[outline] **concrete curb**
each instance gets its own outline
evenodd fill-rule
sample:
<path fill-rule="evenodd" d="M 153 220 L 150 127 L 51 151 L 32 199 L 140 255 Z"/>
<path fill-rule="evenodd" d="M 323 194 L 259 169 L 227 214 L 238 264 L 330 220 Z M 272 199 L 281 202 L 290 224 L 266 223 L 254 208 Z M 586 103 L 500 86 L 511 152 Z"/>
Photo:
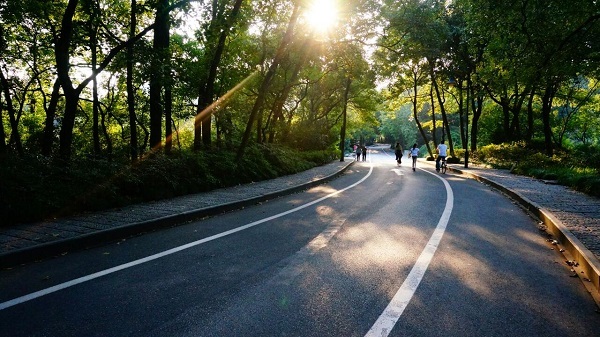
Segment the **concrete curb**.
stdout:
<path fill-rule="evenodd" d="M 586 282 L 591 283 L 592 289 L 590 292 L 596 302 L 600 305 L 600 261 L 586 248 L 584 244 L 571 233 L 564 224 L 551 213 L 532 201 L 516 192 L 513 191 L 501 184 L 469 172 L 466 172 L 456 168 L 448 167 L 449 170 L 463 175 L 467 177 L 487 184 L 507 195 L 516 201 L 538 218 L 543 222 L 547 229 L 546 231 L 554 237 L 570 256 L 569 260 L 576 261 L 579 265 L 578 269 L 582 270 L 589 281 L 583 279 L 584 285 Z M 580 273 L 577 274 L 581 277 Z"/>
<path fill-rule="evenodd" d="M 331 181 L 345 172 L 355 161 L 351 161 L 340 170 L 328 176 L 292 187 L 276 191 L 259 196 L 226 203 L 215 206 L 211 206 L 183 212 L 154 219 L 130 224 L 74 237 L 41 244 L 0 254 L 0 268 L 6 268 L 65 254 L 70 251 L 80 250 L 99 245 L 104 244 L 142 233 L 176 226 L 186 222 L 238 209 L 283 196 L 291 194 Z"/>

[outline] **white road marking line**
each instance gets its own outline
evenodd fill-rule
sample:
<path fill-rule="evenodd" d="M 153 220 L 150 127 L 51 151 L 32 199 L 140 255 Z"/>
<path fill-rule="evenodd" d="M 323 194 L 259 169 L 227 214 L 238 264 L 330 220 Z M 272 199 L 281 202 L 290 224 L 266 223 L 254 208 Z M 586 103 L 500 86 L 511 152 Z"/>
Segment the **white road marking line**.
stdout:
<path fill-rule="evenodd" d="M 391 171 L 395 172 L 398 176 L 402 176 L 405 174 L 403 174 L 401 169 L 392 169 Z"/>
<path fill-rule="evenodd" d="M 199 240 L 133 261 L 69 281 L 32 293 L 1 303 L 0 304 L 0 311 L 16 305 L 47 295 L 85 282 L 132 267 L 164 257 L 226 236 L 245 230 L 258 225 L 284 216 L 298 211 L 311 206 L 334 196 L 352 188 L 364 182 L 373 172 L 373 166 L 371 162 L 369 173 L 355 183 L 344 188 L 308 203 L 289 210 L 233 229 Z"/>
<path fill-rule="evenodd" d="M 399 289 L 383 312 L 364 337 L 384 337 L 389 335 L 395 325 L 415 293 L 439 245 L 448 223 L 453 207 L 453 192 L 449 184 L 446 180 L 431 172 L 423 170 L 437 177 L 444 183 L 447 195 L 445 208 L 437 226 L 424 249 L 417 260 L 411 271 Z"/>

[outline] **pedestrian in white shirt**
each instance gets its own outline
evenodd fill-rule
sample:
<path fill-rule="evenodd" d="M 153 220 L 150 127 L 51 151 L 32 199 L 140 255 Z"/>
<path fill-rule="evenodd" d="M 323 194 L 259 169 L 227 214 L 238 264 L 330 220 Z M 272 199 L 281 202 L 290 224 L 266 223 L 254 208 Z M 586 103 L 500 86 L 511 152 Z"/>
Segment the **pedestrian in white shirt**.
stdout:
<path fill-rule="evenodd" d="M 410 150 L 410 155 L 412 159 L 412 167 L 413 171 L 416 171 L 416 164 L 419 153 L 419 148 L 418 148 L 416 143 L 415 143 Z"/>

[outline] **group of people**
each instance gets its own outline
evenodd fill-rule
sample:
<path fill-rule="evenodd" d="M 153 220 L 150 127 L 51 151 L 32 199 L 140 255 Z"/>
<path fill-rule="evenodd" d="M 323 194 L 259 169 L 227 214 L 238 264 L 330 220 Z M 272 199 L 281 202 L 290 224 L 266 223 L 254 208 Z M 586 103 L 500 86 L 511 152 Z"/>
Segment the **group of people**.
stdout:
<path fill-rule="evenodd" d="M 367 149 L 368 148 L 364 145 L 357 145 L 355 150 L 356 156 L 356 160 L 360 162 L 362 157 L 362 161 L 366 161 Z"/>
<path fill-rule="evenodd" d="M 413 159 L 412 160 L 412 167 L 413 171 L 416 171 L 416 164 L 419 153 L 419 147 L 418 149 L 416 142 L 410 149 L 408 153 L 408 157 Z M 395 148 L 395 154 L 397 162 L 400 166 L 403 155 L 403 151 L 402 147 L 399 142 L 397 142 Z"/>
<path fill-rule="evenodd" d="M 440 160 L 446 158 L 447 154 L 447 147 L 442 139 L 442 141 L 437 147 L 437 151 L 438 155 L 436 159 L 436 171 L 440 171 Z M 419 149 L 416 143 L 411 147 L 408 153 L 408 157 L 412 159 L 412 170 L 416 172 L 416 165 L 417 159 L 419 155 Z M 403 151 L 402 147 L 398 141 L 395 147 L 395 154 L 397 162 L 400 166 L 403 155 Z"/>

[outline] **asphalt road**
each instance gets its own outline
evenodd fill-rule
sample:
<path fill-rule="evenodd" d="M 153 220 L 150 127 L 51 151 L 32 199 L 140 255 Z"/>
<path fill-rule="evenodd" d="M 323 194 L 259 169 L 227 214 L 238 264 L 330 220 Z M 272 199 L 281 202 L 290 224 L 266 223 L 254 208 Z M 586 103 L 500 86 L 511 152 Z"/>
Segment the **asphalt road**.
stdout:
<path fill-rule="evenodd" d="M 0 272 L 0 331 L 7 336 L 560 336 L 599 336 L 600 316 L 594 302 L 579 279 L 570 277 L 569 267 L 537 229 L 537 222 L 511 201 L 485 185 L 452 174 L 440 175 L 425 166 L 412 173 L 407 164 L 398 168 L 392 157 L 373 148 L 366 162 L 357 163 L 341 177 L 325 185 L 248 208 L 100 247 Z"/>

